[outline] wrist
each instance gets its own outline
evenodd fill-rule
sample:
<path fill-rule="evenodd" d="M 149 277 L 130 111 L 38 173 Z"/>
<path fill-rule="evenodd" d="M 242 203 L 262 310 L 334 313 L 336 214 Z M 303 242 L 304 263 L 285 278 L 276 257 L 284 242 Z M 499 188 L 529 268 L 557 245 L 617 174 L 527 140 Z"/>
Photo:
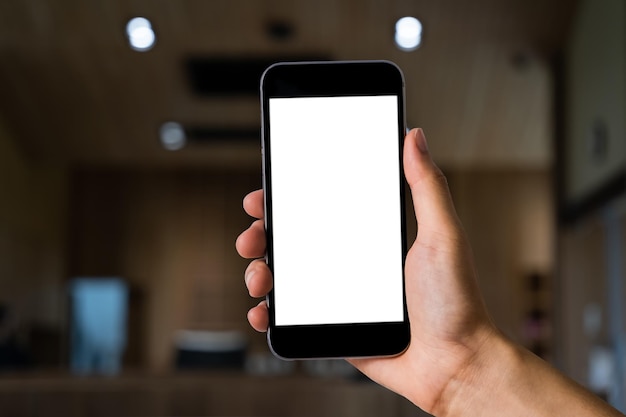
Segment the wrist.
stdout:
<path fill-rule="evenodd" d="M 433 411 L 436 416 L 445 417 L 471 415 L 476 416 L 488 414 L 478 410 L 486 411 L 489 407 L 487 403 L 491 401 L 498 391 L 511 383 L 511 376 L 515 374 L 515 370 L 523 366 L 523 355 L 519 348 L 505 337 L 495 328 L 487 326 L 477 334 L 473 355 L 467 360 L 465 365 L 449 381 L 441 395 Z"/>
<path fill-rule="evenodd" d="M 449 381 L 433 411 L 439 417 L 467 416 L 482 417 L 500 417 L 504 415 L 511 417 L 551 417 L 557 415 L 568 415 L 602 417 L 623 416 L 599 398 L 559 372 L 545 362 L 521 347 L 511 342 L 493 328 L 491 334 L 486 336 L 474 355 L 458 373 Z"/>

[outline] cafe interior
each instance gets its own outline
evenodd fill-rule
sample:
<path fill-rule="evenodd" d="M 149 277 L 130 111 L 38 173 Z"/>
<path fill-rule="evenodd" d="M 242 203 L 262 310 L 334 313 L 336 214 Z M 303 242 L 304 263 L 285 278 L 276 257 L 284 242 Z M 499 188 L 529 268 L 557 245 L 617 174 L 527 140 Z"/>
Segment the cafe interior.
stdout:
<path fill-rule="evenodd" d="M 0 7 L 0 416 L 427 416 L 411 402 L 371 381 L 342 359 L 284 361 L 271 354 L 265 335 L 250 328 L 245 313 L 260 301 L 249 296 L 243 278 L 247 263 L 235 250 L 236 237 L 254 221 L 241 208 L 244 195 L 262 186 L 259 81 L 265 67 L 280 61 L 390 60 L 404 72 L 407 126 L 424 129 L 433 158 L 445 173 L 458 214 L 473 248 L 480 288 L 493 321 L 507 335 L 622 411 L 626 411 L 626 7 L 622 0 L 92 0 L 2 0 Z M 410 214 L 407 227 L 410 245 L 419 228 Z"/>

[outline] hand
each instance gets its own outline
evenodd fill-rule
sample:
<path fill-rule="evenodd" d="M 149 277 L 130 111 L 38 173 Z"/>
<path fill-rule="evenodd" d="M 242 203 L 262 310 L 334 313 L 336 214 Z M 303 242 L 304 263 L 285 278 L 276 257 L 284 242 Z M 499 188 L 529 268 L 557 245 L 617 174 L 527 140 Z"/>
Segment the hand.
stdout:
<path fill-rule="evenodd" d="M 408 398 L 427 412 L 433 410 L 449 381 L 466 367 L 486 340 L 498 335 L 487 314 L 478 289 L 470 248 L 455 212 L 445 178 L 430 157 L 422 129 L 414 129 L 405 137 L 404 156 L 405 175 L 411 188 L 419 230 L 416 241 L 408 253 L 406 261 L 406 291 L 412 338 L 408 351 L 394 358 L 350 359 L 351 363 L 372 379 Z M 240 235 L 236 243 L 237 251 L 245 258 L 261 258 L 265 252 L 265 235 L 263 221 L 263 190 L 257 190 L 244 198 L 244 210 L 257 220 Z M 246 285 L 252 297 L 263 297 L 272 289 L 272 275 L 264 261 L 257 259 L 251 262 L 245 273 Z M 259 331 L 266 331 L 268 324 L 267 304 L 263 301 L 248 312 L 248 319 L 252 327 Z"/>
<path fill-rule="evenodd" d="M 621 413 L 526 350 L 512 343 L 501 335 L 489 318 L 478 289 L 471 251 L 454 209 L 445 178 L 431 159 L 423 132 L 416 128 L 406 135 L 404 150 L 405 175 L 411 189 L 418 226 L 418 235 L 407 256 L 405 267 L 407 304 L 411 326 L 411 344 L 403 354 L 390 358 L 347 359 L 372 379 L 407 398 L 429 413 L 440 416 L 472 416 L 547 417 L 575 415 L 579 417 L 625 417 Z M 242 257 L 259 258 L 265 254 L 265 236 L 263 222 L 263 193 L 259 190 L 249 194 L 244 200 L 245 212 L 258 219 L 237 238 L 236 247 Z M 252 297 L 263 297 L 272 289 L 272 276 L 264 261 L 257 259 L 251 262 L 245 273 L 246 284 Z M 263 301 L 248 312 L 248 321 L 257 331 L 266 331 L 268 324 L 267 304 Z"/>

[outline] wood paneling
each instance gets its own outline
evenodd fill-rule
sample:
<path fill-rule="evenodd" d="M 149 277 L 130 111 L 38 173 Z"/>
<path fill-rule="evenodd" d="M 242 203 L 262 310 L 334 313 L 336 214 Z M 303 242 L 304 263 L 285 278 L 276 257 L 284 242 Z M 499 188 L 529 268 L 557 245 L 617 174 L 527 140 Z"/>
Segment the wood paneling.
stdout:
<path fill-rule="evenodd" d="M 150 369 L 167 369 L 171 363 L 172 339 L 175 330 L 183 328 L 214 329 L 236 328 L 249 332 L 255 350 L 267 351 L 264 338 L 248 329 L 244 313 L 252 304 L 242 283 L 242 273 L 247 262 L 238 258 L 233 246 L 236 237 L 251 221 L 241 210 L 241 197 L 258 186 L 259 176 L 255 174 L 141 171 L 134 170 L 108 171 L 87 170 L 75 172 L 74 179 L 73 226 L 71 252 L 72 275 L 121 275 L 144 290 L 146 302 L 146 313 L 144 349 Z M 550 174 L 546 171 L 524 172 L 455 171 L 448 174 L 459 213 L 473 245 L 482 288 L 489 308 L 497 323 L 508 335 L 521 342 L 523 317 L 531 306 L 525 280 L 530 273 L 538 272 L 551 279 L 553 264 L 553 224 Z M 414 235 L 414 220 L 410 211 L 410 235 Z"/>
<path fill-rule="evenodd" d="M 263 338 L 252 331 L 246 323 L 246 310 L 253 305 L 243 284 L 243 272 L 247 263 L 236 254 L 234 243 L 237 236 L 252 220 L 242 211 L 241 200 L 246 193 L 260 186 L 259 173 L 195 171 L 107 170 L 86 169 L 75 171 L 72 176 L 72 214 L 70 254 L 70 276 L 120 276 L 128 280 L 144 301 L 144 321 L 140 326 L 145 338 L 133 342 L 142 344 L 143 359 L 150 369 L 159 370 L 169 369 L 172 364 L 174 333 L 180 329 L 236 329 L 249 333 L 257 343 L 264 343 Z"/>
<path fill-rule="evenodd" d="M 163 416 L 320 416 L 335 415 L 347 417 L 356 416 L 428 416 L 401 397 L 373 383 L 333 378 L 285 377 L 257 377 L 234 373 L 230 374 L 215 374 L 183 375 L 157 378 L 148 376 L 112 378 L 107 379 L 48 377 L 32 379 L 6 378 L 0 381 L 0 410 L 14 417 L 39 416 L 89 417 L 128 415 L 140 417 Z"/>
<path fill-rule="evenodd" d="M 315 54 L 338 59 L 389 59 L 398 63 L 405 73 L 407 82 L 407 115 L 410 126 L 423 126 L 431 137 L 432 149 L 438 160 L 451 167 L 500 166 L 545 167 L 551 162 L 550 131 L 551 80 L 548 65 L 550 56 L 563 42 L 575 3 L 568 0 L 445 1 L 381 0 L 325 0 L 312 2 L 304 0 L 135 1 L 131 3 L 120 0 L 74 1 L 6 0 L 0 8 L 0 109 L 27 152 L 41 159 L 68 159 L 73 161 L 171 165 L 253 166 L 258 161 L 258 143 L 195 146 L 175 153 L 161 149 L 157 135 L 160 123 L 171 120 L 200 125 L 247 127 L 260 125 L 258 99 L 202 99 L 193 95 L 185 81 L 184 59 L 191 54 L 213 56 L 269 56 Z M 123 25 L 134 14 L 150 17 L 157 34 L 157 47 L 146 53 L 133 52 L 126 44 Z M 410 54 L 395 49 L 392 30 L 397 17 L 414 14 L 424 22 L 424 44 Z M 293 23 L 295 36 L 283 42 L 270 40 L 265 31 L 267 22 L 278 19 Z"/>
<path fill-rule="evenodd" d="M 454 171 L 447 174 L 458 213 L 467 233 L 474 252 L 480 287 L 491 315 L 500 329 L 517 342 L 524 343 L 523 328 L 525 315 L 532 306 L 528 284 L 528 275 L 538 273 L 547 278 L 545 284 L 550 290 L 554 274 L 555 223 L 553 216 L 553 200 L 551 176 L 548 171 L 521 172 L 512 170 L 495 172 L 483 171 Z"/>
<path fill-rule="evenodd" d="M 13 140 L 0 124 L 0 303 L 9 309 L 12 321 L 19 336 L 31 343 L 30 353 L 34 364 L 57 365 L 62 361 L 60 341 L 65 317 L 63 277 L 65 270 L 65 215 L 67 190 L 66 186 L 67 170 L 62 164 L 40 165 L 31 163 L 20 151 Z M 53 345 L 37 346 L 43 340 L 27 340 L 36 328 L 52 332 Z M 45 360 L 38 354 L 44 350 Z"/>

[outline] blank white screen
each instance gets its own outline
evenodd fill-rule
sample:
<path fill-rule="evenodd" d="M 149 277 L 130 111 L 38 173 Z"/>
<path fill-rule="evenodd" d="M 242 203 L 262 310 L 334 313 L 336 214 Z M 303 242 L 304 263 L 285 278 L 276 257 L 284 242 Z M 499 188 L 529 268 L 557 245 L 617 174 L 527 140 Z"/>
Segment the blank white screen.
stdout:
<path fill-rule="evenodd" d="M 299 325 L 396 322 L 403 321 L 401 214 L 400 200 L 397 96 L 343 96 L 333 97 L 270 98 L 269 107 L 273 225 L 274 301 L 276 325 Z"/>

